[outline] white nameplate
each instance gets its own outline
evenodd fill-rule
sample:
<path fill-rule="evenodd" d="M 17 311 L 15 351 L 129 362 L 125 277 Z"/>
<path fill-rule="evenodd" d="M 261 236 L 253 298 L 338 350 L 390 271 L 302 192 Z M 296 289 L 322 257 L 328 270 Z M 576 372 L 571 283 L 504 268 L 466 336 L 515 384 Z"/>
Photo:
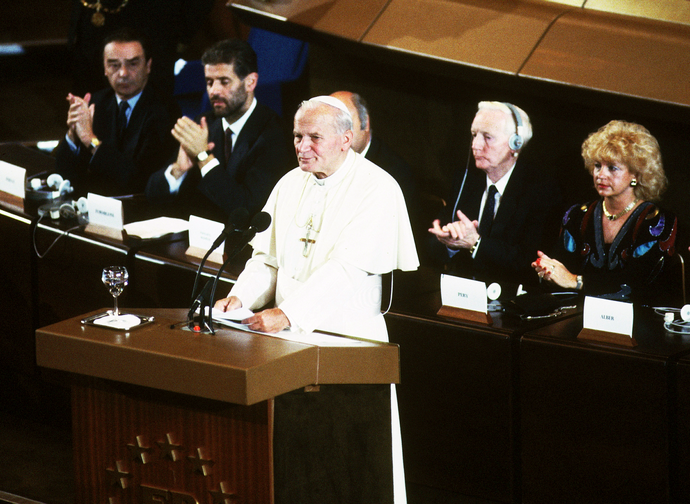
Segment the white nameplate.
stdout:
<path fill-rule="evenodd" d="M 25 199 L 25 188 L 26 170 L 15 165 L 13 165 L 4 161 L 0 161 L 0 191 L 16 196 L 22 199 Z"/>
<path fill-rule="evenodd" d="M 224 224 L 192 215 L 190 215 L 189 222 L 189 246 L 206 251 L 210 249 L 214 241 L 224 231 Z M 224 243 L 217 248 L 221 251 L 224 249 Z"/>
<path fill-rule="evenodd" d="M 586 296 L 584 302 L 583 328 L 587 329 L 625 335 L 632 338 L 633 322 L 633 305 L 630 303 Z"/>
<path fill-rule="evenodd" d="M 118 230 L 122 230 L 124 226 L 122 201 L 114 198 L 106 197 L 91 193 L 87 194 L 87 202 L 89 217 L 89 224 L 97 226 L 101 226 Z"/>
<path fill-rule="evenodd" d="M 441 274 L 441 297 L 442 305 L 457 308 L 484 313 L 487 314 L 487 292 L 486 283 L 456 276 Z"/>

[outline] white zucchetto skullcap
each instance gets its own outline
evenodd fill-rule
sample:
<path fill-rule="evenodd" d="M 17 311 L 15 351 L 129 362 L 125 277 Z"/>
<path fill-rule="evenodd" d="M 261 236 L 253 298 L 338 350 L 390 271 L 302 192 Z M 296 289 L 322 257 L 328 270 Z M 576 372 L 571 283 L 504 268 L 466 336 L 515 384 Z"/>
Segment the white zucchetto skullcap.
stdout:
<path fill-rule="evenodd" d="M 307 101 L 314 102 L 318 102 L 326 104 L 334 107 L 346 113 L 348 117 L 352 120 L 352 116 L 350 112 L 344 103 L 338 99 L 334 97 L 326 95 L 321 95 L 310 99 Z"/>

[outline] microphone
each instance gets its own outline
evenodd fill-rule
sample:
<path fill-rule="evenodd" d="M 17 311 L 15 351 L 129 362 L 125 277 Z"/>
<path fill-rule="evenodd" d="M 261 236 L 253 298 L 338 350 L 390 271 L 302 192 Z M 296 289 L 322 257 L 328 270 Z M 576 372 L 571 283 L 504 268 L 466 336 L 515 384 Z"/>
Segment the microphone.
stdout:
<path fill-rule="evenodd" d="M 229 254 L 226 260 L 221 266 L 214 279 L 210 294 L 210 303 L 213 303 L 218 282 L 221 275 L 225 268 L 244 248 L 254 237 L 257 233 L 265 231 L 269 226 L 272 220 L 270 215 L 265 212 L 260 212 L 253 217 L 247 230 L 242 232 L 242 238 Z M 209 310 L 208 322 L 202 317 L 201 322 L 208 327 L 211 333 L 215 334 L 213 329 L 212 318 Z"/>
<path fill-rule="evenodd" d="M 237 208 L 231 213 L 227 224 L 223 231 L 217 238 L 212 245 L 211 250 L 212 251 L 219 247 L 226 238 L 234 232 L 242 230 L 247 224 L 249 218 L 249 214 L 246 208 Z"/>
<path fill-rule="evenodd" d="M 202 269 L 210 254 L 219 247 L 224 240 L 233 233 L 242 231 L 247 224 L 249 216 L 247 209 L 243 208 L 237 208 L 231 212 L 228 222 L 221 234 L 216 239 L 209 250 L 205 254 L 200 263 L 196 273 L 191 296 L 191 302 L 193 303 L 197 294 L 197 288 Z"/>
<path fill-rule="evenodd" d="M 266 212 L 261 211 L 252 218 L 248 229 L 244 230 L 242 234 L 243 237 L 246 241 L 245 245 L 252 240 L 257 233 L 262 232 L 267 229 L 271 222 L 271 216 Z"/>

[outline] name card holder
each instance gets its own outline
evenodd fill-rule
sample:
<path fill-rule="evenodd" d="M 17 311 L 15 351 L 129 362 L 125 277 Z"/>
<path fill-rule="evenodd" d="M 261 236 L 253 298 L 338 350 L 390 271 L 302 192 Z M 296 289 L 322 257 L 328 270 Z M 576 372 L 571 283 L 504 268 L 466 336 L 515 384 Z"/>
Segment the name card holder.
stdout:
<path fill-rule="evenodd" d="M 0 204 L 11 209 L 24 212 L 24 199 L 26 195 L 25 189 L 26 177 L 26 170 L 18 166 L 0 160 Z"/>
<path fill-rule="evenodd" d="M 492 325 L 493 321 L 490 314 L 477 311 L 442 305 L 436 314 L 441 317 L 455 320 L 468 321 L 470 322 L 488 325 Z"/>
<path fill-rule="evenodd" d="M 85 226 L 84 232 L 86 233 L 106 238 L 117 241 L 123 242 L 126 238 L 126 232 L 122 229 L 118 229 L 97 224 L 89 223 Z"/>
<path fill-rule="evenodd" d="M 633 306 L 629 303 L 591 297 L 585 297 L 583 319 L 583 327 L 576 339 L 582 341 L 633 348 L 638 344 L 632 335 L 633 319 Z M 606 329 L 615 329 L 611 331 Z"/>
<path fill-rule="evenodd" d="M 206 253 L 212 246 L 216 238 L 223 232 L 224 226 L 222 223 L 202 218 L 194 215 L 190 215 L 189 220 L 189 246 L 185 253 L 186 256 L 202 260 Z M 224 243 L 209 255 L 206 261 L 219 266 L 224 263 L 223 255 Z"/>
<path fill-rule="evenodd" d="M 0 204 L 5 207 L 9 209 L 21 212 L 25 211 L 24 210 L 24 199 L 0 190 Z"/>
<path fill-rule="evenodd" d="M 124 231 L 124 217 L 122 201 L 114 198 L 88 193 L 87 198 L 87 204 L 89 217 L 89 221 L 84 232 L 123 242 L 127 235 Z"/>
<path fill-rule="evenodd" d="M 190 246 L 185 252 L 186 257 L 194 258 L 200 260 L 205 256 L 207 250 L 198 247 Z M 224 263 L 223 253 L 217 251 L 213 251 L 209 256 L 206 262 L 213 264 L 219 267 Z"/>
<path fill-rule="evenodd" d="M 607 332 L 605 331 L 600 331 L 592 329 L 583 328 L 578 335 L 577 339 L 581 341 L 585 341 L 599 343 L 621 346 L 631 348 L 637 346 L 637 342 L 633 336 L 628 336 L 624 334 Z"/>
<path fill-rule="evenodd" d="M 493 321 L 487 309 L 487 291 L 485 283 L 469 279 L 443 274 L 441 277 L 441 297 L 442 305 L 437 314 L 438 316 L 454 320 L 459 320 L 488 325 L 492 325 Z"/>

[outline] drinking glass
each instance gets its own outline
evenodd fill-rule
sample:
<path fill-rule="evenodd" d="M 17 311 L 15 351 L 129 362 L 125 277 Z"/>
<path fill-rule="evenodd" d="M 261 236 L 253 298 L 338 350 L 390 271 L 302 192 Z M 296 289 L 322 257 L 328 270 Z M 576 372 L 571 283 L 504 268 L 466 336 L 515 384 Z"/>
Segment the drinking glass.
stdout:
<path fill-rule="evenodd" d="M 103 269 L 102 276 L 102 281 L 109 290 L 114 299 L 114 305 L 113 316 L 119 316 L 118 301 L 118 296 L 123 292 L 124 288 L 128 283 L 128 270 L 123 266 L 110 266 Z"/>

